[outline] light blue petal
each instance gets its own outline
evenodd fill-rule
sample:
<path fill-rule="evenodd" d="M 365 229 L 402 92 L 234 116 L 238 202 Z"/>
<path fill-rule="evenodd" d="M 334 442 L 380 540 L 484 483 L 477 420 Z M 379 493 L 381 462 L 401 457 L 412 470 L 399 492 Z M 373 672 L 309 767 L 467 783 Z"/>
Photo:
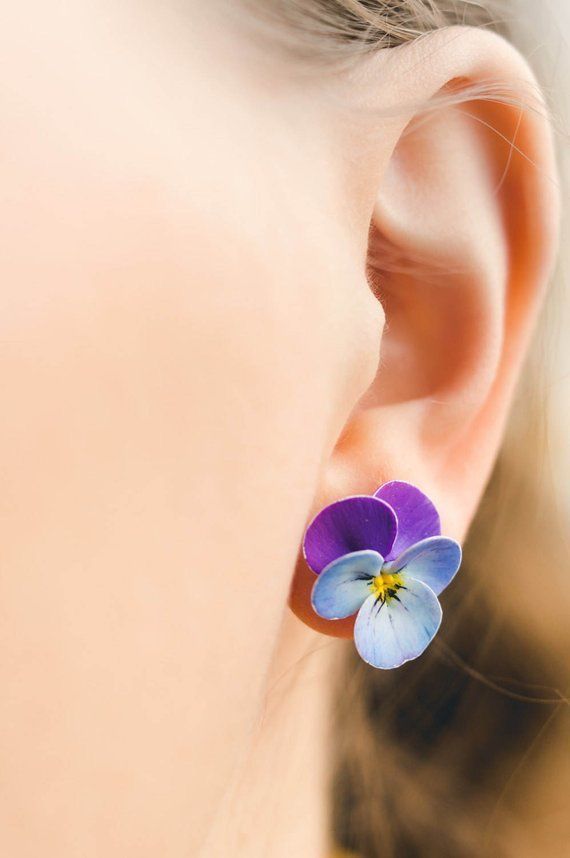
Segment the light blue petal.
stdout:
<path fill-rule="evenodd" d="M 313 587 L 311 600 L 313 608 L 318 615 L 327 619 L 343 619 L 355 613 L 361 606 L 370 593 L 370 580 L 379 573 L 384 563 L 382 555 L 373 550 L 362 550 L 347 554 L 330 563 L 319 575 Z"/>
<path fill-rule="evenodd" d="M 422 540 L 404 551 L 398 558 L 385 564 L 384 573 L 400 573 L 406 578 L 413 578 L 428 585 L 437 596 L 448 586 L 459 568 L 461 563 L 462 553 L 460 545 L 454 540 L 445 537 L 434 536 Z"/>
<path fill-rule="evenodd" d="M 377 668 L 388 669 L 399 667 L 406 662 L 419 656 L 427 647 L 435 635 L 441 623 L 442 611 L 437 598 L 431 589 L 420 581 L 409 579 L 397 593 L 397 597 L 390 599 L 383 603 L 373 595 L 366 600 L 359 612 L 355 624 L 354 637 L 356 647 L 362 659 Z"/>

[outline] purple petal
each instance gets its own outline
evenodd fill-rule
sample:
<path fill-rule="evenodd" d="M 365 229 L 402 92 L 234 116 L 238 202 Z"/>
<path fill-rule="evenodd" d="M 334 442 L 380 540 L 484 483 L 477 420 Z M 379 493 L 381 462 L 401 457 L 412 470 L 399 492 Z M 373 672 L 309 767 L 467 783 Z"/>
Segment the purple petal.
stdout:
<path fill-rule="evenodd" d="M 304 556 L 311 569 L 318 574 L 331 562 L 344 555 L 357 551 L 368 549 L 376 551 L 384 557 L 389 554 L 395 539 L 398 525 L 396 515 L 390 506 L 381 500 L 371 496 L 353 496 L 337 501 L 321 510 L 308 526 L 305 536 L 303 547 Z"/>
<path fill-rule="evenodd" d="M 354 630 L 354 637 L 356 648 L 363 660 L 377 668 L 386 669 L 396 668 L 420 655 L 427 647 L 437 632 L 441 623 L 442 613 L 437 597 L 429 587 L 421 582 L 410 579 L 397 593 L 398 598 L 393 598 L 383 603 L 373 595 L 369 596 L 358 613 Z"/>
<path fill-rule="evenodd" d="M 453 578 L 460 566 L 462 554 L 460 545 L 454 540 L 446 537 L 436 536 L 423 540 L 404 551 L 397 559 L 386 564 L 383 571 L 387 573 L 400 573 L 407 578 L 409 577 L 424 582 L 437 596 L 445 589 Z"/>
<path fill-rule="evenodd" d="M 383 558 L 377 551 L 365 550 L 352 553 L 339 558 L 327 566 L 315 580 L 311 600 L 313 608 L 318 615 L 326 619 L 342 619 L 356 613 L 371 592 L 370 585 L 374 577 L 380 573 L 384 562 Z"/>
<path fill-rule="evenodd" d="M 377 491 L 374 496 L 383 500 L 395 511 L 398 522 L 398 533 L 389 555 L 383 555 L 390 560 L 399 556 L 405 549 L 427 537 L 439 535 L 441 531 L 441 525 L 439 515 L 432 501 L 418 488 L 406 482 L 400 481 L 392 481 L 381 486 Z"/>

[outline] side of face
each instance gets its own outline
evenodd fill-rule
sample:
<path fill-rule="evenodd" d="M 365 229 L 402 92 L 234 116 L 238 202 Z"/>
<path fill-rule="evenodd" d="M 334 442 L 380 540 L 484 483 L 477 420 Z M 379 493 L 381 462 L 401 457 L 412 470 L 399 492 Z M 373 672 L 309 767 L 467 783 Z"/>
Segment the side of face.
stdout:
<path fill-rule="evenodd" d="M 5 418 L 0 432 L 5 508 L 1 537 L 6 563 L 1 681 L 10 702 L 0 720 L 7 783 L 13 785 L 24 770 L 30 849 L 44 836 L 46 782 L 64 797 L 72 782 L 84 814 L 90 789 L 104 792 L 108 808 L 123 802 L 122 828 L 108 848 L 119 849 L 139 836 L 157 850 L 165 827 L 192 844 L 200 843 L 256 724 L 291 585 L 293 610 L 320 631 L 348 634 L 351 626 L 317 622 L 308 607 L 309 571 L 296 563 L 305 523 L 322 505 L 345 495 L 370 491 L 389 479 L 410 479 L 437 500 L 449 534 L 462 538 L 494 458 L 510 398 L 548 273 L 554 244 L 556 201 L 549 181 L 554 169 L 548 127 L 540 113 L 484 102 L 473 102 L 471 116 L 450 107 L 412 132 L 420 104 L 440 93 L 452 79 L 499 77 L 531 88 L 531 74 L 509 46 L 490 35 L 457 31 L 389 52 L 341 75 L 298 74 L 290 58 L 274 53 L 209 9 L 198 9 L 190 21 L 165 8 L 147 18 L 128 5 L 102 15 L 88 2 L 66 15 L 37 6 L 33 19 L 13 7 L 3 50 L 7 65 L 3 103 L 2 231 L 10 252 L 1 264 L 4 299 L 0 352 Z M 379 252 L 378 277 L 371 290 L 366 266 L 375 247 Z M 407 261 L 420 259 L 431 274 L 426 279 Z M 146 781 L 131 777 L 140 768 L 152 773 Z"/>
<path fill-rule="evenodd" d="M 287 83 L 287 69 L 264 64 L 262 78 L 243 41 L 203 10 L 182 21 L 157 8 L 147 19 L 134 7 L 113 8 L 104 16 L 95 4 L 80 3 L 71 11 L 35 5 L 33 14 L 12 6 L 3 35 L 2 233 L 3 237 L 0 366 L 3 394 L 0 464 L 3 475 L 3 569 L 0 739 L 6 814 L 4 853 L 67 853 L 65 808 L 73 804 L 78 837 L 95 838 L 102 853 L 123 856 L 143 842 L 150 855 L 163 854 L 166 838 L 195 854 L 246 751 L 258 720 L 302 531 L 325 455 L 332 449 L 354 396 L 364 393 L 375 372 L 381 313 L 340 216 L 345 202 L 329 114 L 311 94 Z M 91 796 L 98 796 L 100 817 L 93 819 Z M 21 829 L 7 823 L 17 815 Z"/>

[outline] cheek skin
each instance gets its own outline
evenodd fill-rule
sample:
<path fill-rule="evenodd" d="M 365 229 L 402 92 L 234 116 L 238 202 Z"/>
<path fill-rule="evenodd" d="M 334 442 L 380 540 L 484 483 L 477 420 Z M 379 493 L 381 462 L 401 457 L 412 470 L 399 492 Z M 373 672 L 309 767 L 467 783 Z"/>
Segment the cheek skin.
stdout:
<path fill-rule="evenodd" d="M 64 813 L 73 792 L 77 836 L 91 827 L 105 854 L 128 854 L 133 842 L 146 842 L 149 856 L 166 852 L 174 837 L 195 847 L 203 836 L 254 730 L 298 547 L 323 456 L 351 410 L 349 394 L 360 368 L 349 342 L 318 335 L 325 315 L 335 318 L 323 292 L 315 298 L 302 271 L 280 266 L 284 282 L 273 285 L 276 294 L 288 289 L 288 302 L 276 301 L 267 284 L 274 275 L 240 252 L 240 269 L 210 264 L 218 245 L 218 235 L 202 235 L 189 267 L 186 225 L 179 231 L 165 212 L 159 229 L 144 196 L 112 222 L 91 189 L 83 188 L 91 216 L 72 234 L 83 271 L 66 274 L 58 263 L 58 241 L 62 256 L 70 235 L 53 236 L 42 269 L 41 293 L 24 256 L 8 281 L 17 284 L 4 311 L 0 360 L 5 418 L 0 429 L 4 515 L 2 521 L 3 571 L 0 682 L 5 692 L 0 714 L 1 791 L 11 796 L 0 812 L 0 822 L 24 812 L 30 854 L 39 851 L 52 817 Z M 49 842 L 53 854 L 65 854 L 60 826 Z M 91 821 L 90 798 L 100 797 L 101 827 Z M 121 820 L 115 829 L 103 824 L 121 806 Z M 140 249 L 152 245 L 152 257 L 140 259 Z M 298 265 L 316 271 L 307 256 Z M 51 300 L 39 306 L 47 287 Z"/>
<path fill-rule="evenodd" d="M 94 299 L 75 284 L 58 284 L 63 296 L 38 325 L 13 325 L 1 353 L 5 418 L 0 435 L 4 511 L 1 536 L 3 551 L 1 682 L 4 692 L 0 716 L 1 788 L 11 795 L 0 814 L 14 815 L 20 802 L 26 809 L 30 852 L 37 852 L 50 817 L 69 802 L 68 785 L 74 784 L 75 825 L 89 817 L 89 795 L 98 794 L 103 819 L 121 806 L 121 826 L 96 832 L 107 854 L 129 854 L 130 844 L 144 837 L 149 855 L 166 853 L 165 831 L 194 844 L 231 775 L 256 720 L 304 516 L 312 493 L 324 424 L 316 390 L 309 389 L 292 402 L 278 392 L 301 384 L 310 356 L 286 336 L 253 337 L 245 318 L 225 314 L 203 339 L 193 330 L 195 313 L 175 286 L 173 269 L 168 290 L 143 285 L 144 271 L 136 271 L 133 286 L 115 284 Z M 304 477 L 292 480 L 286 464 L 293 460 Z M 258 302 L 258 315 L 271 327 L 271 314 Z M 51 844 L 54 854 L 65 854 L 57 837 Z M 312 406 L 315 420 L 307 428 L 304 416 Z M 204 282 L 205 271 L 187 272 Z"/>
<path fill-rule="evenodd" d="M 4 136 L 14 154 L 0 178 L 9 203 L 0 213 L 12 261 L 0 261 L 3 284 L 0 345 L 2 513 L 0 531 L 2 550 L 0 649 L 0 851 L 9 854 L 76 854 L 135 855 L 196 854 L 249 747 L 258 720 L 299 544 L 321 467 L 374 368 L 360 337 L 374 308 L 345 236 L 332 234 L 337 218 L 322 201 L 332 197 L 316 167 L 322 158 L 297 159 L 305 146 L 274 156 L 290 133 L 258 132 L 263 115 L 236 99 L 211 97 L 212 64 L 198 71 L 200 111 L 184 76 L 180 104 L 168 76 L 152 89 L 146 81 L 168 67 L 144 52 L 137 60 L 135 32 L 125 27 L 125 40 L 82 47 L 75 35 L 62 30 L 60 46 L 50 21 L 50 36 L 28 53 L 41 58 L 47 44 L 52 54 L 35 69 L 27 51 L 15 51 L 26 67 L 10 77 L 26 86 Z M 179 104 L 191 105 L 191 134 L 183 135 Z M 77 67 L 58 68 L 72 44 Z M 100 76 L 100 56 L 110 59 Z M 40 133 L 49 115 L 50 134 Z M 268 142 L 263 158 L 258 137 Z"/>

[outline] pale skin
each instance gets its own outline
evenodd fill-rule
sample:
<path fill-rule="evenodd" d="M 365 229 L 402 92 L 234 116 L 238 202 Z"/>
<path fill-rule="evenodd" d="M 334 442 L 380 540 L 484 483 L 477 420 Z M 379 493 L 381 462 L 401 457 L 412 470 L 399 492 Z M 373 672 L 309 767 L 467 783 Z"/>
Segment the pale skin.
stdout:
<path fill-rule="evenodd" d="M 505 81 L 533 94 L 531 73 L 512 47 L 489 33 L 453 29 L 364 61 L 338 74 L 302 71 L 293 59 L 249 34 L 245 17 L 220 15 L 216 4 L 191 3 L 192 15 L 165 5 L 83 3 L 10 5 L 2 33 L 1 283 L 2 291 L 0 468 L 2 475 L 0 626 L 0 849 L 1 855 L 124 858 L 202 856 L 322 856 L 326 847 L 326 730 L 328 685 L 338 645 L 299 621 L 286 605 L 293 580 L 293 610 L 313 623 L 306 597 L 308 573 L 296 563 L 305 523 L 322 505 L 344 495 L 372 491 L 386 479 L 409 479 L 435 498 L 449 536 L 463 538 L 489 473 L 555 251 L 557 203 L 550 131 L 542 112 L 488 103 L 447 109 L 410 136 L 403 133 L 420 106 L 458 78 Z M 425 257 L 446 270 L 444 286 L 394 272 L 379 285 L 385 311 L 367 283 L 365 264 L 371 218 L 405 258 Z M 347 634 L 350 627 L 321 622 L 320 631 Z"/>

